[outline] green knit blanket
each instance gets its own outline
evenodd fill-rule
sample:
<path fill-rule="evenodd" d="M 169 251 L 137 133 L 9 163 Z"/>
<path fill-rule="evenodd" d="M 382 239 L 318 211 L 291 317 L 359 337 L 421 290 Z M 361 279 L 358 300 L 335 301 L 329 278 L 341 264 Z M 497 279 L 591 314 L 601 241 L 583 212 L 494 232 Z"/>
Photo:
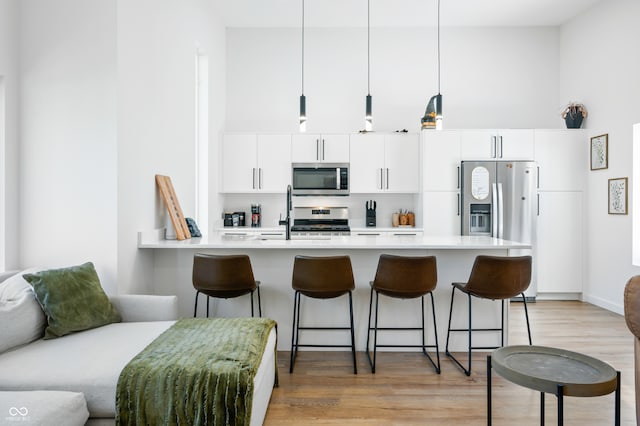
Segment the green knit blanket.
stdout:
<path fill-rule="evenodd" d="M 116 425 L 249 425 L 250 421 L 255 374 L 261 361 L 270 330 L 276 325 L 274 320 L 259 318 L 216 318 L 212 319 L 181 319 L 159 336 L 132 360 L 121 373 L 117 384 L 116 397 Z"/>

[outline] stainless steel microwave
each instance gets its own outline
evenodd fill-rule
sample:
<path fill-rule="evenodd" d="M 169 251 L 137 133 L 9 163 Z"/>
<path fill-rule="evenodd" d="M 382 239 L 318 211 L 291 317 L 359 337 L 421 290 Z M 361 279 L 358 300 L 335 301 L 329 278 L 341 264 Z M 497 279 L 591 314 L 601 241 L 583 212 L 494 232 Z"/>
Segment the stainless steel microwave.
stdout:
<path fill-rule="evenodd" d="M 344 196 L 349 195 L 349 163 L 292 163 L 292 195 L 312 196 L 325 195 L 337 195 Z"/>

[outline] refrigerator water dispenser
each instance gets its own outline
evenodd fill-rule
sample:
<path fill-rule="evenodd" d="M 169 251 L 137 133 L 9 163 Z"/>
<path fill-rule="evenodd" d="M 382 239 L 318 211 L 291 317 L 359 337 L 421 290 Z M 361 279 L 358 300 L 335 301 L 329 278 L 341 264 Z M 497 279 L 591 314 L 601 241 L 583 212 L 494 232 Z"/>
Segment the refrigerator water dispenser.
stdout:
<path fill-rule="evenodd" d="M 469 225 L 469 235 L 478 235 L 491 234 L 491 204 L 470 204 Z"/>

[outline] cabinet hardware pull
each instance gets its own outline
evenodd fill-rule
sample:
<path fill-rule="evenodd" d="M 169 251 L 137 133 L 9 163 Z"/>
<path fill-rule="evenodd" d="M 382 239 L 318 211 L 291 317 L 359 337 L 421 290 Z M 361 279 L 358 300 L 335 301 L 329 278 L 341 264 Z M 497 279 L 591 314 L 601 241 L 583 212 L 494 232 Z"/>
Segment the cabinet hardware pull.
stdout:
<path fill-rule="evenodd" d="M 258 189 L 262 189 L 262 168 L 259 168 L 258 171 Z"/>
<path fill-rule="evenodd" d="M 389 168 L 386 168 L 386 188 L 388 191 L 389 187 Z"/>
<path fill-rule="evenodd" d="M 325 159 L 325 141 L 326 140 L 322 139 L 322 155 L 321 160 L 324 161 Z"/>
<path fill-rule="evenodd" d="M 256 169 L 254 168 L 252 168 L 252 189 L 256 189 Z"/>
<path fill-rule="evenodd" d="M 492 136 L 491 139 L 492 139 L 491 148 L 491 158 L 496 158 L 496 154 L 497 146 L 496 147 L 497 142 L 497 138 L 496 136 Z"/>
<path fill-rule="evenodd" d="M 460 193 L 457 193 L 457 216 L 460 216 L 461 211 L 460 213 L 461 208 L 460 203 L 461 205 L 461 200 Z"/>
<path fill-rule="evenodd" d="M 540 195 L 538 192 L 537 197 L 537 216 L 540 216 Z"/>
<path fill-rule="evenodd" d="M 460 189 L 460 166 L 458 166 L 457 169 L 457 189 Z"/>
<path fill-rule="evenodd" d="M 499 158 L 503 158 L 503 137 L 501 136 L 499 136 Z"/>
<path fill-rule="evenodd" d="M 541 188 L 540 187 L 540 166 L 537 166 L 537 189 Z"/>
<path fill-rule="evenodd" d="M 316 139 L 316 160 L 319 161 L 320 161 L 320 140 L 318 139 Z"/>
<path fill-rule="evenodd" d="M 383 190 L 381 189 L 385 188 L 383 186 L 383 170 L 384 169 L 380 168 L 380 184 L 379 189 Z"/>

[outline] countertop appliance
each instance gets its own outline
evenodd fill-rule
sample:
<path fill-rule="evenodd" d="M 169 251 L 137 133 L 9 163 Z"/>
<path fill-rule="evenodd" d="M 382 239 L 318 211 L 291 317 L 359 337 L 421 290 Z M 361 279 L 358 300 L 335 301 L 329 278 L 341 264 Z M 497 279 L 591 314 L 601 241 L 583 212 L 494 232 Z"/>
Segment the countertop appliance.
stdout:
<path fill-rule="evenodd" d="M 292 235 L 350 235 L 350 229 L 348 221 L 349 214 L 348 207 L 294 207 L 293 225 L 291 231 Z"/>
<path fill-rule="evenodd" d="M 292 194 L 297 196 L 340 195 L 344 196 L 349 195 L 349 167 L 348 163 L 292 163 Z"/>
<path fill-rule="evenodd" d="M 508 240 L 529 243 L 535 247 L 535 240 L 537 221 L 537 163 L 533 161 L 462 161 L 461 166 L 461 235 L 486 235 Z M 532 277 L 532 282 L 525 296 L 529 298 L 535 298 L 536 292 L 535 277 Z M 523 255 L 531 254 L 530 250 L 519 253 Z"/>
<path fill-rule="evenodd" d="M 376 214 L 377 202 L 373 200 L 370 200 L 365 203 L 366 211 L 366 226 L 369 227 L 376 227 Z"/>

